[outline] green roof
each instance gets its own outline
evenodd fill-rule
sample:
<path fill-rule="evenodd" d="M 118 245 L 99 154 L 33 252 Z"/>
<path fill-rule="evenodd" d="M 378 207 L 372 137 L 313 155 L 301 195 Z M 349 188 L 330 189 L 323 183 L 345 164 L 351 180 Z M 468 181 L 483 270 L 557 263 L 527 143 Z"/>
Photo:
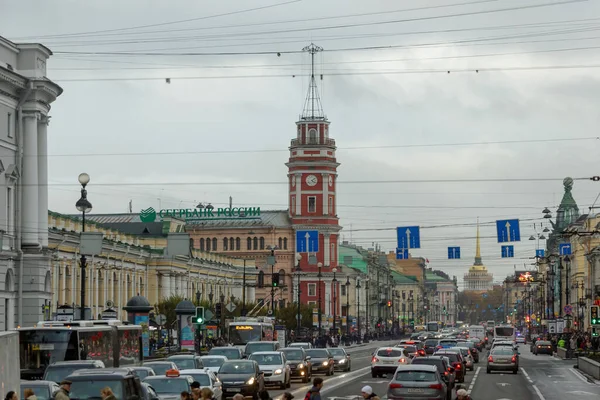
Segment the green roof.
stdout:
<path fill-rule="evenodd" d="M 396 284 L 418 284 L 418 279 L 414 276 L 409 276 L 401 274 L 395 271 L 392 271 L 391 273 Z"/>
<path fill-rule="evenodd" d="M 365 274 L 368 272 L 367 263 L 364 259 L 362 254 L 355 248 L 342 245 L 338 247 L 338 264 L 348 266 L 360 271 L 360 272 Z M 352 263 L 345 263 L 345 257 L 352 257 Z"/>
<path fill-rule="evenodd" d="M 444 278 L 432 272 L 428 271 L 426 271 L 425 274 L 425 280 L 431 282 L 448 282 L 450 281 Z"/>

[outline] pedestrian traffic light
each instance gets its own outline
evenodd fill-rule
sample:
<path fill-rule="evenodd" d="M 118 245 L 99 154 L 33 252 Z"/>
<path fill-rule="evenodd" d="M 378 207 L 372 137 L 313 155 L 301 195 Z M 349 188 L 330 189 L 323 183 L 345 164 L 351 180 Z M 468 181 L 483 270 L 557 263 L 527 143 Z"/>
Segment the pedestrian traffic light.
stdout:
<path fill-rule="evenodd" d="M 220 302 L 215 305 L 215 316 L 218 320 L 219 319 L 221 318 L 222 308 L 221 309 L 222 305 Z"/>
<path fill-rule="evenodd" d="M 205 313 L 204 311 L 204 307 L 196 307 L 196 309 L 195 322 L 198 324 L 203 324 L 205 316 L 204 318 Z"/>
<path fill-rule="evenodd" d="M 278 287 L 279 285 L 279 280 L 280 276 L 279 273 L 273 273 L 272 276 L 272 286 L 274 287 Z"/>
<path fill-rule="evenodd" d="M 590 308 L 590 317 L 591 325 L 600 325 L 599 310 L 600 306 L 594 305 L 593 304 Z"/>
<path fill-rule="evenodd" d="M 387 303 L 387 307 L 391 307 L 392 306 L 392 302 L 388 300 Z"/>

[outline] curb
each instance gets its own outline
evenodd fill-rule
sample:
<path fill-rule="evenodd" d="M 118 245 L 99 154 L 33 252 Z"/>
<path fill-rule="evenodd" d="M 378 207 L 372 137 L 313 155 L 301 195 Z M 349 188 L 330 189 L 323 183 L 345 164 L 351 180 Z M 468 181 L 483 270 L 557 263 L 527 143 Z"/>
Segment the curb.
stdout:
<path fill-rule="evenodd" d="M 600 381 L 595 379 L 595 378 L 580 370 L 575 366 L 571 368 L 571 371 L 575 373 L 576 375 L 580 375 L 582 379 L 583 381 L 583 379 L 587 380 L 588 383 L 593 384 L 600 386 Z"/>

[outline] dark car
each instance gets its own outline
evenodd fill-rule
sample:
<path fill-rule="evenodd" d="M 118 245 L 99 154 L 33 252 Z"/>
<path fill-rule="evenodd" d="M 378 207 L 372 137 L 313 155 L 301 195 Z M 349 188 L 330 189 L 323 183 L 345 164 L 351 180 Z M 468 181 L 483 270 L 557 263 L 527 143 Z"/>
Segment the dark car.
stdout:
<path fill-rule="evenodd" d="M 431 338 L 430 339 L 426 339 L 424 343 L 424 348 L 426 355 L 432 355 L 436 350 L 436 348 L 439 342 L 439 339 L 435 339 Z"/>
<path fill-rule="evenodd" d="M 535 345 L 533 353 L 536 355 L 543 354 L 547 354 L 552 355 L 553 353 L 553 348 L 551 342 L 547 341 L 538 340 Z"/>
<path fill-rule="evenodd" d="M 248 342 L 245 347 L 244 351 L 244 355 L 247 357 L 251 355 L 252 353 L 257 352 L 275 351 L 279 351 L 280 347 L 279 342 L 275 341 L 260 341 L 256 342 Z"/>
<path fill-rule="evenodd" d="M 334 360 L 331 354 L 328 349 L 309 349 L 305 350 L 306 354 L 311 357 L 312 367 L 312 373 L 323 373 L 328 376 L 333 375 L 334 373 Z"/>
<path fill-rule="evenodd" d="M 208 355 L 221 355 L 227 357 L 228 360 L 237 360 L 243 358 L 243 354 L 242 350 L 236 347 L 213 347 L 208 353 Z"/>
<path fill-rule="evenodd" d="M 427 365 L 400 365 L 389 383 L 387 394 L 387 399 L 392 400 L 425 399 L 430 399 L 441 400 L 448 399 L 448 386 L 439 373 L 435 366 Z"/>
<path fill-rule="evenodd" d="M 428 356 L 424 357 L 420 357 L 414 360 L 412 364 L 415 365 L 433 365 L 437 367 L 438 371 L 447 384 L 448 390 L 448 399 L 451 399 L 452 395 L 452 391 L 455 385 L 455 372 L 453 367 L 447 363 L 445 357 L 435 356 Z"/>
<path fill-rule="evenodd" d="M 101 398 L 100 391 L 107 386 L 111 389 L 117 399 L 131 399 L 135 398 L 142 399 L 144 396 L 140 380 L 130 368 L 107 368 L 103 369 L 93 369 L 79 370 L 65 378 L 72 382 L 69 395 L 70 399 L 86 400 L 91 399 L 95 400 Z"/>
<path fill-rule="evenodd" d="M 141 386 L 144 398 L 141 400 L 161 400 L 159 396 L 152 386 L 149 384 L 145 382 L 141 382 Z"/>
<path fill-rule="evenodd" d="M 174 362 L 177 366 L 179 370 L 188 369 L 203 369 L 204 367 L 201 357 L 193 354 L 180 354 L 176 355 L 171 355 L 165 360 L 169 361 Z"/>
<path fill-rule="evenodd" d="M 334 369 L 336 369 L 347 372 L 351 371 L 351 361 L 350 356 L 345 349 L 337 347 L 339 348 L 330 348 L 329 351 L 332 355 L 334 360 Z"/>
<path fill-rule="evenodd" d="M 291 378 L 300 378 L 303 383 L 308 383 L 312 376 L 312 361 L 310 356 L 307 356 L 305 350 L 302 348 L 295 347 L 293 348 L 284 348 L 280 350 L 286 356 L 287 362 L 290 367 L 291 373 Z"/>
<path fill-rule="evenodd" d="M 457 346 L 458 347 L 464 347 L 468 348 L 472 357 L 474 362 L 477 363 L 479 362 L 479 352 L 475 346 L 472 342 L 466 341 L 468 342 L 459 342 Z"/>
<path fill-rule="evenodd" d="M 134 366 L 130 367 L 127 367 L 134 371 L 135 374 L 142 380 L 147 377 L 156 375 L 153 369 L 149 367 L 145 366 Z"/>
<path fill-rule="evenodd" d="M 21 400 L 24 400 L 24 389 L 32 389 L 37 400 L 50 400 L 54 399 L 54 393 L 59 390 L 59 386 L 56 382 L 52 381 L 47 381 L 40 380 L 36 381 L 21 381 Z"/>
<path fill-rule="evenodd" d="M 156 361 L 144 362 L 142 366 L 149 367 L 154 371 L 155 375 L 165 375 L 167 371 L 174 369 L 177 370 L 179 369 L 176 364 L 172 361 L 160 360 L 162 361 Z"/>
<path fill-rule="evenodd" d="M 66 361 L 56 362 L 48 366 L 44 374 L 43 380 L 52 381 L 59 383 L 69 375 L 78 370 L 85 369 L 100 369 L 106 367 L 102 361 L 92 360 L 87 361 Z"/>
<path fill-rule="evenodd" d="M 434 355 L 447 357 L 450 361 L 451 365 L 455 370 L 456 379 L 459 383 L 463 383 L 465 380 L 466 368 L 461 356 L 460 353 L 451 351 L 438 351 Z"/>
<path fill-rule="evenodd" d="M 222 384 L 223 398 L 232 397 L 236 394 L 239 393 L 246 397 L 252 396 L 254 400 L 258 400 L 258 393 L 265 390 L 263 374 L 260 371 L 258 363 L 251 360 L 231 360 L 224 363 L 219 370 L 218 377 Z"/>

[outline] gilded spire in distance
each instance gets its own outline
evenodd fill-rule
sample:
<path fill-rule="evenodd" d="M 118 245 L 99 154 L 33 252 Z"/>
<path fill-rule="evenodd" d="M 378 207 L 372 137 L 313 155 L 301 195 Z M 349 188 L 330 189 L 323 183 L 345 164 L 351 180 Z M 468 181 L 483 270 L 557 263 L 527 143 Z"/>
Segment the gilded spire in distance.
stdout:
<path fill-rule="evenodd" d="M 479 217 L 477 220 L 477 224 L 476 243 L 476 252 L 474 265 L 483 265 L 482 262 L 481 252 L 480 247 L 480 238 L 479 221 Z"/>

